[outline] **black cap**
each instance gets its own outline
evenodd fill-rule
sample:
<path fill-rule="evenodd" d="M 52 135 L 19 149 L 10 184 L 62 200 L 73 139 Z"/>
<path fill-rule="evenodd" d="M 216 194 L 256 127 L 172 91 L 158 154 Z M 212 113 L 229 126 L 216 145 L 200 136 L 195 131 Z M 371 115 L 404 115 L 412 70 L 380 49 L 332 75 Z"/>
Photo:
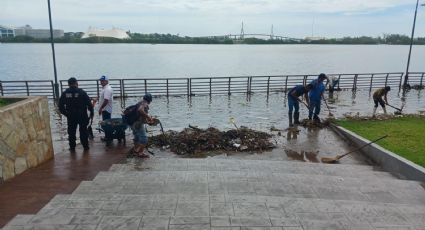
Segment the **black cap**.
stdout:
<path fill-rule="evenodd" d="M 73 85 L 77 83 L 77 79 L 73 77 L 72 77 L 68 79 L 68 85 Z"/>
<path fill-rule="evenodd" d="M 152 95 L 150 93 L 146 93 L 143 97 L 144 101 L 145 100 L 150 104 L 152 101 Z"/>
<path fill-rule="evenodd" d="M 322 73 L 317 77 L 320 79 L 326 79 L 327 78 L 326 74 Z"/>

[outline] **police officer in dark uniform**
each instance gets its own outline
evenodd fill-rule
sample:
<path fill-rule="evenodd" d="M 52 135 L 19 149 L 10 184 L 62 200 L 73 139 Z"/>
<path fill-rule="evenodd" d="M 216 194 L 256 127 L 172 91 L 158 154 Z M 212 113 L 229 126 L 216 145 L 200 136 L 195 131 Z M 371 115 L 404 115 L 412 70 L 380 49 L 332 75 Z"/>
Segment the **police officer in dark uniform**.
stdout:
<path fill-rule="evenodd" d="M 87 127 L 89 123 L 89 118 L 86 110 L 90 111 L 90 119 L 93 119 L 94 112 L 92 104 L 89 97 L 86 92 L 78 87 L 77 79 L 72 77 L 68 81 L 69 88 L 64 91 L 61 96 L 59 100 L 59 109 L 61 113 L 67 117 L 68 128 L 67 128 L 70 151 L 75 151 L 76 141 L 76 133 L 77 125 L 79 126 L 80 138 L 81 143 L 85 150 L 89 150 L 88 136 L 88 132 Z"/>

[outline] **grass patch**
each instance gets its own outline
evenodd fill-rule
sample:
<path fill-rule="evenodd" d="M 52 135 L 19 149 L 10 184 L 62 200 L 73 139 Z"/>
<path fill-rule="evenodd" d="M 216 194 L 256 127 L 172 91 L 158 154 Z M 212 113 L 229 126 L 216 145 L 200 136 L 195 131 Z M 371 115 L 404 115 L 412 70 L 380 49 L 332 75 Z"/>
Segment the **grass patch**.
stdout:
<path fill-rule="evenodd" d="M 378 142 L 379 145 L 425 168 L 425 118 L 410 116 L 402 117 L 385 120 L 341 120 L 337 121 L 337 124 L 347 129 L 352 131 L 369 140 L 372 140 L 388 134 L 388 137 Z"/>
<path fill-rule="evenodd" d="M 2 98 L 0 98 L 0 107 L 2 107 L 7 105 L 10 103 L 8 101 Z"/>

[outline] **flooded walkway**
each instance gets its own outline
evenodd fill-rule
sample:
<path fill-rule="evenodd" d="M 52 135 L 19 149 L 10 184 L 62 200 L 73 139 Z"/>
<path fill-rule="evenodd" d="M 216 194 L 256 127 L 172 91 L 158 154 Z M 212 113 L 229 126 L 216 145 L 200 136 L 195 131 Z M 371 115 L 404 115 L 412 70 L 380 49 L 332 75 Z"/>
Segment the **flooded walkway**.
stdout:
<path fill-rule="evenodd" d="M 167 150 L 153 149 L 155 156 L 145 164 L 136 160 L 125 161 L 128 147 L 117 145 L 108 149 L 96 138 L 89 153 L 83 153 L 82 148 L 78 149 L 76 154 L 70 154 L 66 149 L 66 123 L 52 111 L 52 125 L 55 150 L 55 159 L 28 171 L 7 182 L 0 185 L 0 228 L 17 214 L 31 214 L 17 217 L 11 224 L 35 226 L 47 225 L 64 229 L 79 226 L 83 229 L 105 228 L 112 222 L 127 223 L 131 226 L 148 226 L 148 222 L 170 225 L 170 229 L 182 229 L 178 225 L 193 224 L 197 230 L 200 224 L 207 229 L 229 229 L 227 227 L 256 226 L 276 226 L 281 230 L 286 217 L 294 217 L 299 228 L 308 226 L 299 221 L 310 218 L 330 220 L 333 215 L 343 218 L 344 227 L 352 221 L 346 212 L 336 209 L 336 205 L 355 199 L 364 203 L 347 203 L 349 207 L 367 207 L 374 204 L 373 213 L 380 214 L 386 204 L 367 203 L 393 201 L 412 204 L 425 201 L 416 182 L 393 182 L 402 189 L 391 192 L 388 186 L 376 188 L 372 185 L 381 181 L 368 179 L 369 175 L 390 178 L 387 183 L 395 179 L 386 173 L 377 172 L 360 156 L 355 154 L 341 160 L 341 164 L 330 170 L 321 164 L 310 164 L 321 156 L 331 156 L 352 150 L 350 146 L 328 129 L 310 130 L 303 128 L 295 135 L 284 132 L 274 136 L 277 146 L 273 151 L 261 153 L 215 153 L 209 156 L 213 159 L 197 160 L 193 167 L 187 168 L 193 161 L 186 159 L 171 159 L 177 157 Z M 156 98 L 152 105 L 152 114 L 158 115 L 166 129 L 181 130 L 189 124 L 195 124 L 203 128 L 213 126 L 222 129 L 231 128 L 228 118 L 234 116 L 238 125 L 270 132 L 270 126 L 283 130 L 287 127 L 286 107 L 283 94 L 274 94 L 269 97 L 254 94 L 249 101 L 242 96 L 193 97 L 190 101 L 186 98 Z M 351 93 L 338 92 L 331 104 L 332 112 L 340 117 L 343 113 L 367 111 L 371 106 L 367 94 L 359 93 L 356 101 Z M 138 212 L 125 207 L 134 197 L 139 203 L 146 198 L 149 205 L 165 198 L 163 207 L 173 207 L 162 212 L 158 207 Z M 420 95 L 413 94 L 407 97 L 407 111 L 416 112 L 425 106 Z M 264 184 L 250 184 L 252 177 L 241 168 L 232 168 L 257 161 L 251 175 L 257 175 L 256 180 L 264 179 Z M 402 215 L 397 211 L 383 214 L 386 219 L 394 215 L 405 226 L 413 226 L 406 215 Z M 233 172 L 218 174 L 208 171 L 208 162 L 215 162 L 214 165 L 227 165 L 225 169 Z M 332 208 L 331 213 L 322 214 L 312 213 L 302 214 L 297 212 L 326 208 L 328 203 Z M 114 117 L 118 117 L 121 108 L 132 104 L 137 99 L 131 99 L 124 104 L 115 103 Z M 96 181 L 116 181 L 119 177 L 124 183 L 103 184 L 104 191 L 98 189 Z M 425 212 L 416 212 L 425 209 L 421 206 L 410 211 L 420 217 L 425 217 Z M 101 173 L 95 178 L 100 171 L 107 171 L 111 165 L 119 162 L 128 164 L 115 166 L 111 172 Z M 371 186 L 354 193 L 350 190 L 354 186 L 366 185 Z M 164 180 L 185 181 L 184 185 L 167 184 Z M 312 182 L 336 187 L 314 187 L 306 186 Z M 165 193 L 156 195 L 157 191 L 170 191 L 178 189 L 178 194 Z M 160 173 L 167 164 L 176 171 Z M 330 173 L 318 178 L 314 176 L 322 170 Z M 151 128 L 149 136 L 159 132 L 159 128 Z M 221 183 L 233 181 L 237 177 L 239 185 Z M 215 176 L 222 181 L 218 184 L 213 180 L 205 183 Z M 401 99 L 393 95 L 397 105 L 403 103 Z M 136 182 L 132 179 L 127 175 L 135 175 L 140 181 Z M 404 194 L 405 187 L 414 188 L 411 192 Z M 284 208 L 288 204 L 294 204 L 294 210 Z M 71 194 L 74 190 L 74 195 L 62 195 L 50 200 L 57 194 Z M 268 182 L 267 175 L 278 176 Z M 87 185 L 94 186 L 92 190 L 84 190 Z M 114 197 L 113 191 L 124 192 Z M 306 110 L 301 110 L 302 116 L 306 117 Z M 261 217 L 251 221 L 252 215 Z M 365 229 L 374 229 L 368 223 Z M 305 154 L 318 151 L 318 155 Z M 79 215 L 89 215 L 86 220 Z M 212 192 L 220 188 L 218 195 Z M 106 195 L 95 196 L 103 191 Z M 277 208 L 272 205 L 279 200 Z M 301 207 L 306 209 L 296 209 L 298 203 Z M 365 215 L 360 212 L 355 218 Z M 188 201 L 196 202 L 193 207 Z M 200 218 L 190 218 L 202 214 Z M 127 143 L 131 143 L 129 134 Z M 268 172 L 264 176 L 262 169 Z M 154 169 L 159 165 L 161 170 Z M 365 168 L 365 174 L 360 173 Z"/>

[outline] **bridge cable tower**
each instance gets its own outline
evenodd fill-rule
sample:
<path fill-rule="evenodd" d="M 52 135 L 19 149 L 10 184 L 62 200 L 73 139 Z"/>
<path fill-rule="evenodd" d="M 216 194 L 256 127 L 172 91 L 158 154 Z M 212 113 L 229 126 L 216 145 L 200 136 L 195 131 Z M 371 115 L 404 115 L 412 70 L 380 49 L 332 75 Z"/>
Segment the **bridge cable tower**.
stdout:
<path fill-rule="evenodd" d="M 240 35 L 240 40 L 244 40 L 244 34 L 245 36 L 244 29 L 244 25 L 242 21 L 242 23 Z"/>
<path fill-rule="evenodd" d="M 272 41 L 274 38 L 273 25 L 272 23 L 271 27 L 271 31 L 270 38 Z"/>

